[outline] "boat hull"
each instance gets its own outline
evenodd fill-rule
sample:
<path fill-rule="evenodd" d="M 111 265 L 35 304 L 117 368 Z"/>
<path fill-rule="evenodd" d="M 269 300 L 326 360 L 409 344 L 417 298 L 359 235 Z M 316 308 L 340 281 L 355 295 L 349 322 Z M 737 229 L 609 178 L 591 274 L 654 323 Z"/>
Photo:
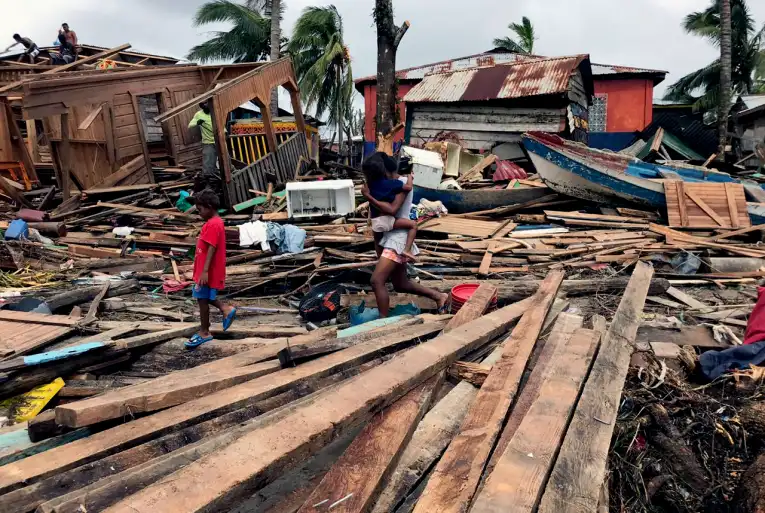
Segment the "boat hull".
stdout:
<path fill-rule="evenodd" d="M 431 201 L 441 201 L 449 212 L 457 214 L 476 212 L 534 201 L 550 194 L 548 188 L 536 187 L 512 189 L 450 190 L 442 189 L 434 189 L 414 186 L 414 200 L 417 204 L 422 198 Z"/>
<path fill-rule="evenodd" d="M 577 156 L 570 156 L 530 138 L 524 138 L 524 144 L 538 173 L 547 186 L 559 193 L 585 200 L 605 204 L 634 204 L 654 208 L 663 207 L 665 203 L 663 185 L 643 178 L 632 176 L 627 173 L 628 164 L 623 164 L 622 168 L 608 169 L 601 165 L 586 162 Z"/>

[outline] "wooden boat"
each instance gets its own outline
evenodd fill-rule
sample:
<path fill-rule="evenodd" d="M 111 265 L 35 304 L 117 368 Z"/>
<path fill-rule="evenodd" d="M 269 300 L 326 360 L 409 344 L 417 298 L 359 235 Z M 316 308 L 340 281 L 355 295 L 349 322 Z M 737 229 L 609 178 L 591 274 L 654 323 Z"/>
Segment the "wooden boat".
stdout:
<path fill-rule="evenodd" d="M 633 204 L 654 209 L 666 209 L 664 181 L 678 179 L 689 182 L 741 182 L 728 174 L 696 166 L 673 166 L 647 163 L 630 156 L 612 152 L 593 149 L 572 141 L 565 140 L 555 135 L 537 132 L 523 135 L 523 143 L 539 175 L 550 189 L 562 194 L 607 205 Z M 753 224 L 763 224 L 765 220 L 765 203 L 747 203 L 748 211 Z M 745 184 L 748 198 L 755 199 L 748 189 L 755 186 Z"/>
<path fill-rule="evenodd" d="M 461 190 L 433 189 L 414 185 L 414 201 L 416 205 L 422 198 L 432 201 L 441 201 L 450 213 L 466 213 L 482 211 L 534 201 L 550 194 L 550 190 L 544 187 L 529 187 L 509 189 L 483 189 Z"/>

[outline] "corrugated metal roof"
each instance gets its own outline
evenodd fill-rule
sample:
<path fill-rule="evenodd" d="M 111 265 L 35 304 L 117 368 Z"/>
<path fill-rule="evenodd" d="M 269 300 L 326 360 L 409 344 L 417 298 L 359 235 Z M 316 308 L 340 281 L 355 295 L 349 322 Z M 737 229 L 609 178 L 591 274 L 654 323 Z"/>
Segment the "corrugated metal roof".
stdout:
<path fill-rule="evenodd" d="M 658 70 L 612 65 L 598 64 L 594 63 L 591 64 L 593 73 L 594 76 L 614 74 L 668 74 L 668 71 Z"/>
<path fill-rule="evenodd" d="M 520 54 L 507 52 L 493 51 L 438 62 L 404 69 L 397 71 L 396 75 L 399 80 L 420 80 L 430 73 L 441 73 L 515 62 L 522 60 L 546 59 L 546 56 Z M 592 64 L 593 75 L 630 74 L 667 74 L 667 71 L 603 64 Z M 354 80 L 358 84 L 371 81 L 376 83 L 377 75 L 371 75 Z"/>
<path fill-rule="evenodd" d="M 741 99 L 746 107 L 746 109 L 753 109 L 765 105 L 765 94 L 758 95 L 742 95 Z"/>
<path fill-rule="evenodd" d="M 563 93 L 568 90 L 570 77 L 583 61 L 587 59 L 587 54 L 567 57 L 531 60 L 468 70 L 428 75 L 403 97 L 405 102 L 440 102 L 479 101 L 497 99 L 508 99 L 532 96 Z"/>

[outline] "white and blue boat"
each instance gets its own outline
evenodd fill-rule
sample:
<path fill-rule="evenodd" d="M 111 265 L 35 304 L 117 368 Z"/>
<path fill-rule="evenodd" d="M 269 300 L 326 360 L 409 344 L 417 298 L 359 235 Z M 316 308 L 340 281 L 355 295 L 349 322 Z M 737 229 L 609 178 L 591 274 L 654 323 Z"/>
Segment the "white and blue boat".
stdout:
<path fill-rule="evenodd" d="M 561 194 L 606 205 L 637 205 L 654 209 L 665 209 L 666 205 L 663 181 L 670 179 L 679 179 L 690 182 L 741 182 L 729 174 L 693 166 L 682 167 L 647 163 L 631 156 L 607 151 L 597 150 L 552 134 L 534 132 L 523 135 L 523 144 L 537 172 L 549 188 Z M 765 203 L 747 203 L 748 211 L 753 224 L 765 224 Z"/>

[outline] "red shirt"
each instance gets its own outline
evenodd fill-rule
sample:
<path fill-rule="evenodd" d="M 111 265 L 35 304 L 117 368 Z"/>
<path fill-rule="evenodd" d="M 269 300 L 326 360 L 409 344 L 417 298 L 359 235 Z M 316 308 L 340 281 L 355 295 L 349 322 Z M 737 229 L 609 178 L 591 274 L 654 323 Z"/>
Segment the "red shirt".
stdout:
<path fill-rule="evenodd" d="M 226 270 L 226 241 L 225 230 L 223 221 L 220 217 L 216 216 L 206 222 L 201 231 L 197 245 L 194 262 L 193 279 L 195 283 L 199 283 L 199 280 L 202 275 L 210 246 L 214 247 L 216 250 L 209 268 L 209 276 L 208 287 L 218 290 L 224 289 Z"/>

